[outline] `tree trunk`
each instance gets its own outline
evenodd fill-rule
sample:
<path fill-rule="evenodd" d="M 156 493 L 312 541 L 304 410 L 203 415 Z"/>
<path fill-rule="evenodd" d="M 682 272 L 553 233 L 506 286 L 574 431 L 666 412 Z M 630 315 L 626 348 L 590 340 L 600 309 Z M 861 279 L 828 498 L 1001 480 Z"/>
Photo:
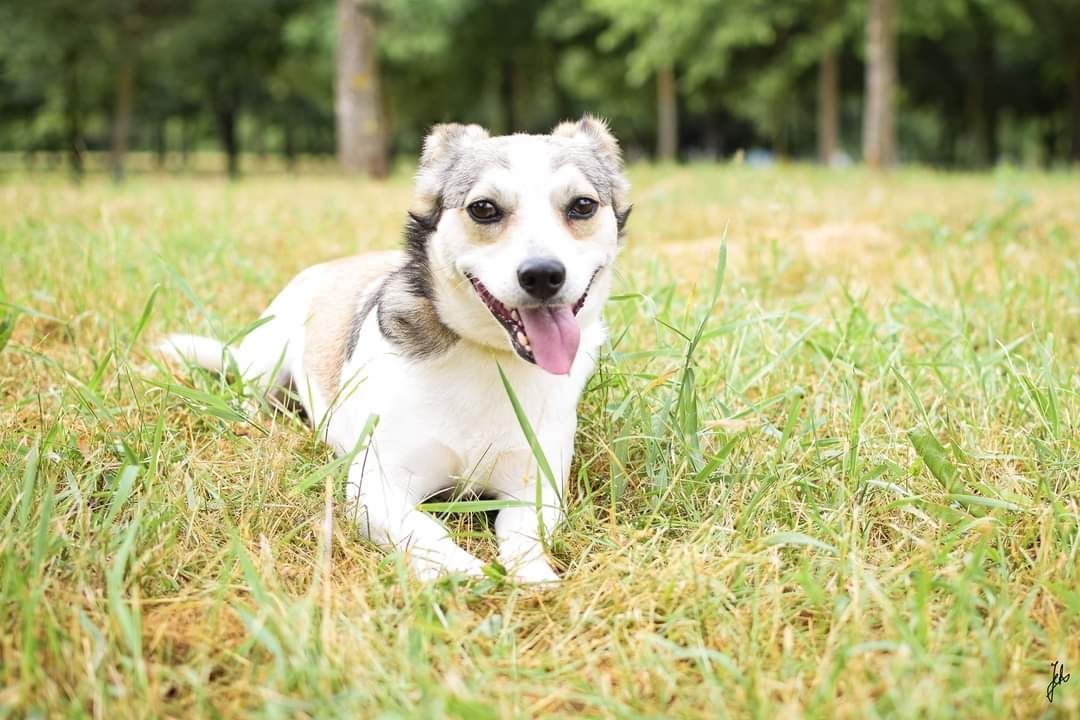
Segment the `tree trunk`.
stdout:
<path fill-rule="evenodd" d="M 945 166 L 950 166 L 955 163 L 956 149 L 956 140 L 957 130 L 952 119 L 953 115 L 948 112 L 943 112 L 942 130 L 939 138 L 939 142 L 937 162 Z"/>
<path fill-rule="evenodd" d="M 259 160 L 260 166 L 264 166 L 268 155 L 266 139 L 266 124 L 260 114 L 256 115 L 255 121 L 254 136 L 252 142 L 253 148 Z"/>
<path fill-rule="evenodd" d="M 786 121 L 790 115 L 787 99 L 782 97 L 773 104 L 769 117 L 768 126 L 771 130 L 774 153 L 779 160 L 787 160 L 789 155 L 788 142 L 788 135 Z"/>
<path fill-rule="evenodd" d="M 376 24 L 366 0 L 337 0 L 338 37 L 335 110 L 337 125 L 337 146 L 339 163 L 346 172 L 364 172 L 373 177 L 384 177 L 387 172 L 385 133 L 380 96 L 376 41 Z"/>
<path fill-rule="evenodd" d="M 502 134 L 510 134 L 514 132 L 515 126 L 515 106 L 513 94 L 513 63 L 509 60 L 504 60 L 501 65 L 499 89 L 499 99 L 501 107 Z"/>
<path fill-rule="evenodd" d="M 723 155 L 723 135 L 719 123 L 714 119 L 710 117 L 706 122 L 703 132 L 702 143 L 705 156 L 712 160 L 719 160 Z"/>
<path fill-rule="evenodd" d="M 76 182 L 81 181 L 84 171 L 84 165 L 83 158 L 85 147 L 82 124 L 82 110 L 80 81 L 78 71 L 80 57 L 75 50 L 70 49 L 65 52 L 64 59 L 64 113 L 65 119 L 67 148 L 72 176 Z"/>
<path fill-rule="evenodd" d="M 1080 55 L 1071 62 L 1071 70 L 1068 81 L 1069 111 L 1070 137 L 1069 159 L 1074 163 L 1080 163 Z"/>
<path fill-rule="evenodd" d="M 968 101 L 969 121 L 974 137 L 974 163 L 980 167 L 991 166 L 996 163 L 998 151 L 997 125 L 998 121 L 995 82 L 995 50 L 993 42 L 993 28 L 984 10 L 974 2 L 971 6 L 971 21 L 975 43 Z"/>
<path fill-rule="evenodd" d="M 516 60 L 512 66 L 511 82 L 512 92 L 512 119 L 515 131 L 526 132 L 530 130 L 529 118 L 530 100 L 528 77 L 524 70 L 520 61 Z"/>
<path fill-rule="evenodd" d="M 658 116 L 657 159 L 662 162 L 673 162 L 677 160 L 678 144 L 678 116 L 675 75 L 672 66 L 666 66 L 660 70 L 657 76 L 657 104 Z"/>
<path fill-rule="evenodd" d="M 296 157 L 297 153 L 296 149 L 295 132 L 291 122 L 286 122 L 283 126 L 283 153 L 287 172 L 294 172 L 296 165 Z"/>
<path fill-rule="evenodd" d="M 227 160 L 227 172 L 229 177 L 234 179 L 238 177 L 240 172 L 239 159 L 239 147 L 237 134 L 236 111 L 234 107 L 218 108 L 215 114 L 220 138 Z"/>
<path fill-rule="evenodd" d="M 895 98 L 896 72 L 896 33 L 894 0 L 869 0 L 869 11 L 866 40 L 866 93 L 863 123 L 863 153 L 865 162 L 872 168 L 879 168 L 891 165 L 896 159 Z"/>
<path fill-rule="evenodd" d="M 154 137 L 155 151 L 155 165 L 158 171 L 165 169 L 167 161 L 168 144 L 167 143 L 167 118 L 159 118 L 155 125 Z"/>
<path fill-rule="evenodd" d="M 180 144 L 181 166 L 185 171 L 189 167 L 191 143 L 189 124 L 191 123 L 186 115 L 181 117 L 180 136 Z"/>
<path fill-rule="evenodd" d="M 130 138 L 133 100 L 135 85 L 136 53 L 135 42 L 129 38 L 121 50 L 116 78 L 114 117 L 112 122 L 110 148 L 110 166 L 113 180 L 118 183 L 123 181 L 125 172 L 124 165 Z"/>
<path fill-rule="evenodd" d="M 1058 133 L 1058 129 L 1052 115 L 1045 118 L 1041 137 L 1042 163 L 1046 168 L 1051 168 L 1055 160 L 1057 147 Z"/>
<path fill-rule="evenodd" d="M 839 86 L 839 67 L 836 50 L 830 47 L 821 56 L 819 71 L 817 134 L 818 156 L 820 163 L 827 166 L 833 164 L 839 143 L 839 110 L 838 106 Z"/>
<path fill-rule="evenodd" d="M 520 61 L 516 59 L 508 59 L 502 65 L 500 92 L 500 97 L 505 133 L 524 132 L 529 130 L 529 103 L 528 80 Z"/>

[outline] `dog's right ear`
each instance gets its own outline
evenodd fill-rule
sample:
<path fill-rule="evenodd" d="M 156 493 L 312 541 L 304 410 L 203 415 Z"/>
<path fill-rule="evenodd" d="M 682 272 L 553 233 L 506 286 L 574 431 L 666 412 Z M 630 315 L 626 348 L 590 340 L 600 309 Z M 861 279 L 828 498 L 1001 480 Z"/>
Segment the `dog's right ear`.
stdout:
<path fill-rule="evenodd" d="M 624 165 L 619 144 L 604 120 L 595 116 L 586 114 L 580 120 L 563 122 L 553 129 L 552 136 L 566 138 L 589 149 L 600 161 L 606 175 L 610 189 L 610 201 L 616 216 L 620 237 L 623 233 L 627 219 L 632 208 L 628 196 L 630 186 L 624 174 Z"/>
<path fill-rule="evenodd" d="M 435 217 L 440 209 L 440 196 L 448 175 L 458 158 L 470 145 L 488 138 L 488 132 L 478 125 L 472 124 L 445 123 L 433 126 L 424 141 L 418 171 L 416 177 L 414 202 L 410 212 L 416 217 Z"/>

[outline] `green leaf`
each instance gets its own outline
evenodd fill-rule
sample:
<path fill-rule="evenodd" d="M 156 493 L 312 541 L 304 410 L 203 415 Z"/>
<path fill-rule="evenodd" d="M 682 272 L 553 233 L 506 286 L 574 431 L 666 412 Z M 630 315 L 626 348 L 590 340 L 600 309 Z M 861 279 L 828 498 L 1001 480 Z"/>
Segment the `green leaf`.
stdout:
<path fill-rule="evenodd" d="M 1003 500 L 968 494 L 949 494 L 948 498 L 966 505 L 974 505 L 998 509 L 1002 509 L 1017 512 L 1025 509 L 1019 505 Z"/>
<path fill-rule="evenodd" d="M 468 700 L 452 696 L 447 699 L 446 707 L 447 717 L 457 720 L 496 720 L 500 715 L 490 706 L 478 700 Z"/>
<path fill-rule="evenodd" d="M 269 434 L 265 429 L 251 421 L 251 419 L 240 413 L 227 404 L 223 398 L 192 388 L 172 383 L 162 383 L 154 380 L 146 379 L 147 383 L 164 390 L 185 400 L 194 409 L 230 422 L 248 422 L 265 434 Z"/>
<path fill-rule="evenodd" d="M 934 476 L 942 485 L 947 492 L 953 492 L 957 468 L 949 460 L 944 448 L 933 434 L 926 430 L 920 428 L 909 431 L 908 436 L 917 453 Z"/>

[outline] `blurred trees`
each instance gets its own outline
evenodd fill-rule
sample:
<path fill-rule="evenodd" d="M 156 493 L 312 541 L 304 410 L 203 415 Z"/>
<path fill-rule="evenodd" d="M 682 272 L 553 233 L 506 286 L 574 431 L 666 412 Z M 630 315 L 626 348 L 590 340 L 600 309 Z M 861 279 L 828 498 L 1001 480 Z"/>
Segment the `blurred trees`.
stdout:
<path fill-rule="evenodd" d="M 390 155 L 414 155 L 428 126 L 441 121 L 479 122 L 498 132 L 547 130 L 559 120 L 589 111 L 609 117 L 632 157 L 712 158 L 756 148 L 780 157 L 813 157 L 832 164 L 852 155 L 880 165 L 896 160 L 983 167 L 1003 158 L 1019 162 L 1080 161 L 1080 0 L 689 0 L 677 3 L 640 0 L 178 0 L 0 0 L 0 150 L 24 152 L 29 161 L 63 152 L 73 173 L 82 172 L 86 150 L 107 151 L 112 174 L 122 178 L 129 147 L 151 151 L 161 166 L 184 164 L 194 149 L 222 149 L 227 173 L 239 174 L 242 153 L 280 153 L 290 165 L 301 155 L 339 155 L 344 166 L 380 175 Z"/>

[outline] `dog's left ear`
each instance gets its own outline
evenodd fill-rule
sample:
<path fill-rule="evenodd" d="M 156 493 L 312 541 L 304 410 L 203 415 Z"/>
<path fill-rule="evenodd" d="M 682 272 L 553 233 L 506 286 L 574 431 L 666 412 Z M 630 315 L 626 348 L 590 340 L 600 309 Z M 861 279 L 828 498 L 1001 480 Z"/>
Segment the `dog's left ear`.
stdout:
<path fill-rule="evenodd" d="M 621 236 L 632 207 L 629 202 L 628 196 L 630 186 L 624 175 L 624 166 L 619 144 L 603 119 L 587 114 L 579 120 L 563 122 L 553 129 L 551 136 L 567 138 L 587 145 L 601 161 L 605 171 L 610 176 L 611 194 L 611 203 L 616 216 L 619 231 Z"/>
<path fill-rule="evenodd" d="M 610 163 L 621 173 L 623 166 L 621 152 L 618 142 L 603 119 L 587 114 L 579 120 L 562 122 L 551 132 L 553 136 L 584 140 L 593 145 L 596 152 L 606 161 Z"/>

